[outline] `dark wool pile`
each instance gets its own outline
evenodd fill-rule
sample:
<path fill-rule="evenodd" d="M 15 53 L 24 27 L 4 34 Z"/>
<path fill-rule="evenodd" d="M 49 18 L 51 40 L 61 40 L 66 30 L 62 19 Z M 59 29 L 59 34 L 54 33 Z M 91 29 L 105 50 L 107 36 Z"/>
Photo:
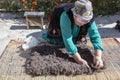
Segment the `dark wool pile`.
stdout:
<path fill-rule="evenodd" d="M 93 72 L 91 68 L 87 68 L 85 65 L 76 63 L 72 57 L 69 57 L 67 53 L 65 55 L 65 48 L 59 46 L 55 46 L 43 45 L 44 46 L 40 46 L 33 48 L 31 54 L 30 52 L 30 57 L 26 59 L 25 65 L 26 73 L 27 73 L 33 76 L 48 75 L 72 75 L 87 74 L 91 74 Z M 87 47 L 78 47 L 79 52 L 83 59 L 84 58 L 89 64 L 89 65 L 93 64 L 93 55 L 92 57 L 91 52 L 89 48 Z"/>

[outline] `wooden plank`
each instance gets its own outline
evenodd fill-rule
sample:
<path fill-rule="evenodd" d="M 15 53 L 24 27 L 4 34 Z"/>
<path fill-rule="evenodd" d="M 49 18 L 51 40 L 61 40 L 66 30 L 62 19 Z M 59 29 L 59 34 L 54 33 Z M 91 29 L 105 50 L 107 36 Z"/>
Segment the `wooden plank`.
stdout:
<path fill-rule="evenodd" d="M 106 39 L 102 39 L 103 43 L 104 51 L 103 52 L 103 56 L 102 56 L 104 61 L 106 61 L 106 62 L 111 60 L 112 59 L 110 55 L 108 53 L 109 45 L 108 47 L 107 40 Z"/>
<path fill-rule="evenodd" d="M 30 23 L 28 21 L 28 17 L 26 17 L 26 21 L 27 29 L 29 29 Z"/>
<path fill-rule="evenodd" d="M 24 80 L 32 80 L 35 79 L 30 76 L 26 76 L 25 75 Z"/>
<path fill-rule="evenodd" d="M 46 76 L 46 80 L 56 80 L 58 78 L 55 76 Z"/>
<path fill-rule="evenodd" d="M 0 70 L 3 75 L 6 75 L 8 70 L 8 66 L 10 65 L 8 64 L 9 59 L 11 58 L 11 55 L 10 54 L 3 55 L 5 57 L 1 58 L 2 59 L 2 63 L 4 63 L 4 64 L 2 64 L 2 66 L 1 66 L 1 70 Z M 7 50 L 6 52 L 9 52 L 9 50 Z M 6 64 L 5 64 L 6 63 Z"/>
<path fill-rule="evenodd" d="M 110 40 L 106 38 L 107 39 L 104 39 L 105 44 L 106 44 L 105 48 L 106 50 L 110 50 L 111 49 L 110 46 L 109 42 L 110 44 L 109 40 L 110 42 Z"/>
<path fill-rule="evenodd" d="M 109 41 L 107 42 L 109 46 L 111 49 L 112 50 L 114 50 L 114 48 L 117 48 L 112 44 L 116 42 L 113 41 L 113 38 L 108 38 L 107 40 Z"/>
<path fill-rule="evenodd" d="M 95 76 L 96 76 L 96 80 L 107 80 L 107 78 L 104 73 L 105 72 L 99 72 L 101 73 L 96 73 Z"/>
<path fill-rule="evenodd" d="M 117 75 L 115 71 L 105 71 L 105 76 L 106 76 L 108 80 L 119 80 L 120 79 L 118 75 Z"/>
<path fill-rule="evenodd" d="M 58 76 L 46 76 L 46 80 L 71 80 L 71 76 L 60 75 Z"/>
<path fill-rule="evenodd" d="M 39 76 L 35 77 L 31 77 L 31 80 L 46 80 L 46 77 L 44 76 Z M 25 79 L 28 80 L 30 79 Z"/>
<path fill-rule="evenodd" d="M 14 80 L 16 79 L 10 76 L 2 76 L 1 75 L 0 80 Z"/>
<path fill-rule="evenodd" d="M 116 42 L 117 41 L 113 38 L 112 40 L 111 38 L 111 43 L 115 45 L 115 47 L 120 47 L 119 45 L 116 45 L 120 43 Z"/>
<path fill-rule="evenodd" d="M 26 18 L 27 29 L 29 29 L 31 23 L 32 24 L 33 24 L 40 27 L 41 29 L 45 29 L 43 28 L 43 24 L 44 20 L 43 22 L 44 12 L 25 12 L 24 15 Z"/>
<path fill-rule="evenodd" d="M 106 59 L 105 61 L 106 61 L 106 63 L 109 63 L 109 65 L 106 65 L 107 66 L 107 69 L 104 71 L 104 74 L 105 74 L 107 80 L 108 79 L 108 80 L 117 80 L 119 77 L 116 71 L 113 70 L 114 68 L 113 66 L 112 67 L 110 67 L 112 65 L 112 63 L 111 64 L 109 62 L 111 62 L 111 61 L 118 61 L 118 59 L 117 56 L 115 55 L 115 50 L 113 50 L 119 47 L 115 44 L 115 41 L 113 39 L 106 39 L 106 40 L 104 39 L 103 43 L 104 42 L 105 48 L 107 49 L 105 50 L 105 54 L 104 54 Z M 111 42 L 112 41 L 112 42 Z M 98 75 L 99 76 L 99 75 Z M 99 77 L 98 77 L 99 78 Z"/>
<path fill-rule="evenodd" d="M 116 57 L 113 57 L 117 59 L 114 59 L 116 63 L 117 62 L 120 61 L 120 53 L 119 55 L 120 51 L 119 49 L 113 51 L 115 52 L 111 55 Z"/>
<path fill-rule="evenodd" d="M 30 25 L 34 25 L 33 24 L 36 26 L 39 26 L 41 30 L 42 28 L 43 30 L 43 23 L 44 25 L 43 21 L 44 23 L 43 18 L 44 17 L 38 17 L 40 18 L 36 17 L 26 17 L 27 30 L 28 28 L 29 30 Z"/>
<path fill-rule="evenodd" d="M 110 54 L 108 53 L 109 51 L 109 47 L 107 43 L 107 40 L 104 39 L 104 45 L 106 45 L 104 52 L 102 57 L 104 57 L 105 61 L 108 62 L 112 60 L 112 58 Z"/>
<path fill-rule="evenodd" d="M 87 78 L 88 75 L 85 75 L 83 74 L 78 76 L 77 75 L 76 80 L 90 80 L 88 76 Z M 94 78 L 92 79 L 94 80 Z"/>
<path fill-rule="evenodd" d="M 15 59 L 19 57 L 16 57 L 16 56 L 15 52 L 16 54 L 15 50 L 16 49 L 14 49 L 11 59 L 11 61 L 7 63 L 9 64 L 7 74 L 8 75 L 18 76 L 20 74 L 18 70 L 20 68 L 17 68 L 18 64 L 19 61 Z M 11 54 L 10 53 L 10 55 L 11 55 Z M 11 71 L 11 69 L 12 69 L 12 70 Z M 15 70 L 16 70 L 16 71 L 15 72 Z"/>
<path fill-rule="evenodd" d="M 110 56 L 111 56 L 111 60 L 114 61 L 118 61 L 119 60 L 117 56 L 115 54 L 115 50 L 119 48 L 115 45 L 115 41 L 111 38 L 107 40 L 110 42 L 108 44 L 107 42 L 108 48 L 107 52 L 109 57 Z"/>
<path fill-rule="evenodd" d="M 27 22 L 30 24 L 28 25 L 33 24 L 36 26 L 43 26 L 43 21 L 40 17 L 39 19 L 35 18 L 29 18 L 28 17 Z M 41 22 L 41 20 L 42 20 L 42 21 Z"/>
<path fill-rule="evenodd" d="M 63 76 L 63 80 L 71 80 L 71 76 Z"/>
<path fill-rule="evenodd" d="M 116 50 L 115 51 L 116 54 L 115 54 L 118 58 L 120 62 L 120 49 Z"/>
<path fill-rule="evenodd" d="M 19 76 L 18 72 L 16 71 L 16 73 L 14 73 L 16 66 L 18 65 L 20 67 L 18 64 L 19 61 L 18 62 L 15 59 L 19 58 L 17 56 L 18 56 L 18 53 L 16 53 L 17 44 L 15 45 L 14 42 L 11 42 L 13 45 L 9 45 L 7 50 L 5 51 L 4 55 L 2 57 L 0 60 L 3 60 L 2 63 L 4 62 L 5 63 L 4 66 L 2 66 L 3 70 L 0 70 L 2 73 L 5 73 L 1 75 L 5 75 L 6 77 L 6 79 L 9 78 L 10 75 L 12 79 L 13 80 L 13 76 L 15 78 L 16 77 L 16 73 L 18 74 L 17 76 Z M 10 53 L 12 51 L 12 54 Z M 18 68 L 16 70 L 18 70 Z M 6 64 L 8 64 L 6 65 Z M 15 63 L 16 63 L 16 64 Z M 6 69 L 6 70 L 5 70 Z M 15 74 L 15 75 L 14 75 Z M 21 80 L 22 80 L 22 79 Z"/>
<path fill-rule="evenodd" d="M 62 75 L 60 75 L 56 77 L 56 80 L 64 80 L 64 76 Z"/>
<path fill-rule="evenodd" d="M 47 75 L 46 80 L 96 80 L 96 78 L 94 74 L 92 75 L 83 75 L 71 76 L 59 76 L 55 77 L 51 76 L 48 77 Z"/>
<path fill-rule="evenodd" d="M 34 16 L 44 16 L 45 13 L 43 12 L 25 12 L 24 14 L 25 18 L 27 16 L 33 17 Z"/>
<path fill-rule="evenodd" d="M 86 80 L 96 80 L 96 78 L 95 74 L 91 74 L 93 75 L 83 75 L 83 79 Z"/>
<path fill-rule="evenodd" d="M 76 76 L 76 80 L 84 80 L 84 76 L 82 75 L 78 75 L 80 76 Z"/>
<path fill-rule="evenodd" d="M 119 60 L 115 53 L 115 51 L 111 50 L 110 49 L 108 53 L 111 57 L 111 60 L 109 61 L 118 61 Z"/>
<path fill-rule="evenodd" d="M 105 38 L 102 39 L 103 47 L 106 49 L 104 50 L 108 49 L 107 41 L 108 42 Z"/>
<path fill-rule="evenodd" d="M 119 60 L 118 56 L 120 56 L 120 54 L 116 53 L 116 51 L 118 51 L 120 47 L 116 44 L 120 44 L 119 43 L 115 43 L 117 42 L 113 39 L 112 39 L 108 42 L 112 44 L 112 48 L 110 45 L 109 47 L 108 54 L 112 57 L 112 61 L 118 61 Z"/>
<path fill-rule="evenodd" d="M 119 77 L 120 80 L 120 61 L 116 62 L 112 62 L 112 64 L 116 72 Z"/>
<path fill-rule="evenodd" d="M 4 77 L 3 78 L 0 74 L 0 80 L 5 80 Z"/>
<path fill-rule="evenodd" d="M 111 62 L 110 62 L 106 64 L 107 66 L 106 71 L 105 69 L 104 73 L 108 80 L 118 80 L 119 77 L 116 71 L 115 70 L 115 69 Z"/>
<path fill-rule="evenodd" d="M 12 55 L 11 62 L 11 67 L 9 67 L 9 71 L 12 67 L 13 70 L 11 70 L 11 74 L 9 75 L 13 75 L 15 77 L 20 76 L 21 72 L 20 73 L 21 67 L 22 66 L 18 63 L 22 61 L 19 60 L 19 57 L 16 57 L 20 55 L 19 54 L 15 52 L 18 50 L 16 49 L 15 48 L 19 46 L 19 44 L 14 44 L 14 48 L 15 46 L 13 53 L 12 52 L 13 57 Z M 10 55 L 11 55 L 11 54 L 10 54 Z"/>
<path fill-rule="evenodd" d="M 76 77 L 80 75 L 75 75 L 77 76 L 71 76 L 71 80 L 77 80 Z"/>

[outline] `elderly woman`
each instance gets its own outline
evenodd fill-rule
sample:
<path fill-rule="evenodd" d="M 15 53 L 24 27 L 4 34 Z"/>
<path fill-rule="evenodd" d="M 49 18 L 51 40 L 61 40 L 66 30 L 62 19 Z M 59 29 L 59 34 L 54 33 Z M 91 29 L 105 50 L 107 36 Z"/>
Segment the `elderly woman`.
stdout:
<path fill-rule="evenodd" d="M 81 57 L 75 44 L 77 41 L 81 41 L 84 42 L 85 38 L 82 37 L 85 35 L 81 35 L 81 33 L 82 29 L 86 28 L 87 30 L 87 34 L 88 32 L 91 41 L 93 45 L 95 51 L 94 55 L 94 59 L 95 67 L 98 69 L 103 67 L 102 54 L 103 48 L 100 34 L 99 33 L 95 22 L 93 17 L 93 13 L 92 9 L 93 10 L 91 2 L 88 0 L 77 0 L 76 2 L 75 0 L 74 7 L 68 10 L 69 11 L 64 11 L 60 14 L 59 21 L 58 19 L 60 26 L 60 28 L 56 29 L 52 29 L 53 25 L 55 28 L 55 24 L 57 24 L 51 21 L 54 20 L 56 19 L 52 19 L 51 20 L 49 27 L 50 27 L 46 33 L 42 35 L 43 39 L 52 44 L 64 44 L 67 51 L 69 55 L 73 55 L 72 56 L 76 62 L 77 62 L 81 64 L 82 63 L 89 67 L 87 62 L 83 59 Z M 69 15 L 71 14 L 73 18 L 73 22 L 70 16 Z M 57 36 L 62 36 L 60 37 Z M 51 17 L 53 18 L 53 16 Z"/>
<path fill-rule="evenodd" d="M 85 64 L 88 68 L 89 66 L 87 62 L 87 61 L 82 58 L 81 57 L 76 46 L 76 43 L 79 42 L 85 42 L 86 40 L 85 36 L 88 32 L 90 39 L 91 43 L 92 42 L 95 52 L 93 55 L 94 55 L 94 58 L 95 68 L 99 69 L 103 67 L 102 54 L 103 49 L 101 37 L 98 31 L 95 21 L 94 20 L 93 13 L 92 9 L 93 10 L 91 2 L 88 0 L 79 0 L 75 1 L 74 5 L 70 7 L 68 5 L 65 10 L 61 9 L 61 7 L 58 8 L 53 11 L 53 13 L 49 26 L 48 31 L 42 35 L 42 38 L 41 43 L 43 40 L 49 42 L 47 43 L 56 44 L 64 44 L 65 47 L 69 55 L 71 55 L 76 62 L 80 64 Z M 58 16 L 60 17 L 57 17 Z"/>

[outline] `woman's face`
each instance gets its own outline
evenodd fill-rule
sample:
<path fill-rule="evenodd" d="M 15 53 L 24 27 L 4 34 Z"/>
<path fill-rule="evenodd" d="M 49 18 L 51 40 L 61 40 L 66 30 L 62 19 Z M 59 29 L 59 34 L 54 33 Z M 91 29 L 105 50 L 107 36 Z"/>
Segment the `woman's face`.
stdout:
<path fill-rule="evenodd" d="M 75 24 L 79 26 L 81 26 L 85 24 L 85 23 L 78 20 L 77 17 L 78 16 L 73 15 Z"/>
<path fill-rule="evenodd" d="M 85 24 L 89 22 L 90 21 L 86 22 L 85 22 L 79 19 L 78 18 L 76 15 L 73 15 L 75 24 L 79 26 L 83 26 Z"/>

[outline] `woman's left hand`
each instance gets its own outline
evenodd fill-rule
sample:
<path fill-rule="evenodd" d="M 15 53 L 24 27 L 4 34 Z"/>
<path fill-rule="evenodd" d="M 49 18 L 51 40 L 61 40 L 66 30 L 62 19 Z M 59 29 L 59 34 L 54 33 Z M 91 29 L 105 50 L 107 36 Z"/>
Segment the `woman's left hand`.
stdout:
<path fill-rule="evenodd" d="M 99 69 L 103 68 L 104 65 L 103 62 L 102 58 L 98 56 L 94 56 L 94 63 L 95 63 L 94 67 L 95 69 Z"/>
<path fill-rule="evenodd" d="M 94 65 L 95 63 L 94 67 L 95 69 L 99 69 L 103 68 L 104 64 L 103 65 L 102 55 L 102 51 L 100 50 L 96 50 L 96 52 L 94 54 Z"/>

